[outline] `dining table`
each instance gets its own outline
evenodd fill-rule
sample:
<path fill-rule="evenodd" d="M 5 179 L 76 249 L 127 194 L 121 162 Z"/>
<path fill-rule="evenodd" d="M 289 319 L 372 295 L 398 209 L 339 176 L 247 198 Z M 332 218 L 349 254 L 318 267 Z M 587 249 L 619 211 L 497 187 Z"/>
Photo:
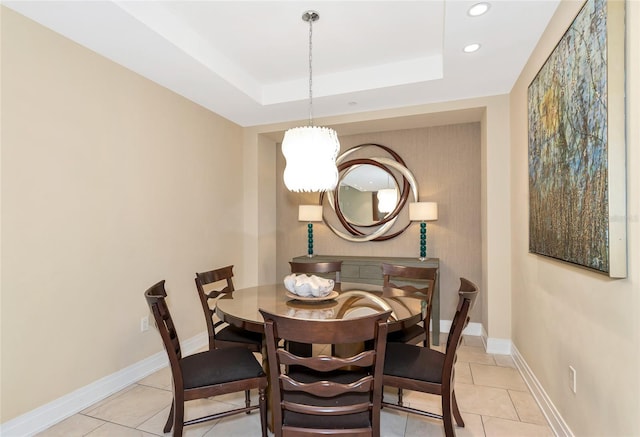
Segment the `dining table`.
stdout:
<path fill-rule="evenodd" d="M 416 324 L 422 320 L 426 310 L 426 296 L 395 288 L 372 284 L 343 282 L 335 284 L 331 294 L 323 298 L 306 298 L 294 295 L 285 288 L 284 283 L 261 285 L 236 290 L 223 296 L 217 301 L 215 312 L 222 321 L 234 326 L 254 332 L 264 333 L 263 320 L 260 309 L 276 314 L 305 319 L 341 319 L 358 317 L 391 310 L 391 314 L 388 321 L 388 332 L 397 331 Z"/>
<path fill-rule="evenodd" d="M 344 319 L 364 316 L 391 310 L 388 322 L 388 332 L 396 331 L 419 323 L 426 314 L 426 295 L 406 291 L 401 289 L 370 284 L 342 282 L 334 284 L 333 291 L 323 298 L 306 298 L 292 294 L 285 288 L 284 283 L 278 283 L 238 289 L 223 296 L 216 301 L 215 313 L 222 321 L 234 326 L 251 331 L 264 334 L 264 322 L 260 309 L 276 314 L 310 320 L 327 319 Z M 289 343 L 284 347 L 302 356 L 311 356 L 313 352 L 313 345 L 307 344 Z M 335 355 L 353 355 L 354 348 L 360 350 L 365 345 L 343 344 L 332 345 Z M 267 393 L 267 404 L 270 411 L 268 415 L 268 428 L 273 431 L 273 419 L 271 405 L 271 393 Z M 263 349 L 263 366 L 268 374 L 267 352 Z"/>

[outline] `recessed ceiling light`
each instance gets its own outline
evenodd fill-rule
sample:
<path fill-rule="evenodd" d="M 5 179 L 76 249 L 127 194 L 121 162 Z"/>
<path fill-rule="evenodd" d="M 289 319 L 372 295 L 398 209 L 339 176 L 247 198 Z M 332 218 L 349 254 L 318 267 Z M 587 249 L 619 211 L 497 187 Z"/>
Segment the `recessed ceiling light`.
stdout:
<path fill-rule="evenodd" d="M 481 2 L 481 3 L 474 4 L 474 5 L 470 7 L 467 14 L 473 17 L 479 16 L 484 14 L 489 10 L 490 6 L 490 4 L 485 2 Z"/>
<path fill-rule="evenodd" d="M 481 46 L 481 45 L 477 43 L 472 43 L 474 44 L 470 44 L 464 47 L 463 50 L 466 53 L 472 53 L 478 50 Z"/>

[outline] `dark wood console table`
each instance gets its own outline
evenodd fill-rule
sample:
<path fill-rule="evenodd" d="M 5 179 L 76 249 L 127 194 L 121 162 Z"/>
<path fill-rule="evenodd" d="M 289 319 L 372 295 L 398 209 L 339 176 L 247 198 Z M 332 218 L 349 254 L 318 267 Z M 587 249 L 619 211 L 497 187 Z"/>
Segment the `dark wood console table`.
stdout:
<path fill-rule="evenodd" d="M 439 268 L 439 258 L 427 258 L 424 262 L 416 258 L 396 257 L 349 256 L 325 255 L 316 255 L 312 257 L 302 256 L 293 258 L 293 262 L 314 262 L 343 261 L 340 279 L 343 282 L 349 282 L 364 283 L 382 285 L 383 281 L 381 268 L 381 264 L 385 263 L 410 266 L 415 267 L 432 267 Z M 433 292 L 431 323 L 432 345 L 439 345 L 440 327 L 440 307 L 439 284 L 439 274 Z M 405 284 L 412 284 L 409 280 Z M 399 283 L 400 286 L 405 283 Z"/>

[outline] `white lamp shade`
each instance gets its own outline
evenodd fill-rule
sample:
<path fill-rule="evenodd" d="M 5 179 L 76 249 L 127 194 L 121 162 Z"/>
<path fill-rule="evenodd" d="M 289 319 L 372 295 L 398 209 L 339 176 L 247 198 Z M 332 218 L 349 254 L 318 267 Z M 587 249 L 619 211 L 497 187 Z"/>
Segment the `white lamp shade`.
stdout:
<path fill-rule="evenodd" d="M 299 205 L 299 213 L 298 220 L 306 222 L 317 222 L 322 221 L 322 205 Z"/>
<path fill-rule="evenodd" d="M 437 220 L 438 216 L 438 208 L 436 202 L 414 202 L 409 204 L 409 217 L 411 221 L 422 221 Z"/>
<path fill-rule="evenodd" d="M 337 134 L 333 129 L 315 126 L 306 126 L 290 129 L 285 133 L 281 148 L 286 161 L 286 165 L 283 176 L 285 185 L 290 191 L 301 192 L 308 192 L 331 191 L 335 189 L 339 176 L 336 164 L 336 159 L 340 146 Z"/>

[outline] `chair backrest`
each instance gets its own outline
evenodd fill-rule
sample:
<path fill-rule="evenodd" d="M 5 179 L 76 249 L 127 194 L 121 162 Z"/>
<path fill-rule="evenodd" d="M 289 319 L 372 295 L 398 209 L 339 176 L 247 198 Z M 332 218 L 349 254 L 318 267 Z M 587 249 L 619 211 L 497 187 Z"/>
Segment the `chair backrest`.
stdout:
<path fill-rule="evenodd" d="M 212 295 L 212 298 L 216 298 L 221 294 L 234 291 L 233 276 L 233 265 L 228 266 L 200 273 L 196 273 L 196 277 L 195 279 L 198 290 L 202 290 L 203 294 Z M 205 289 L 208 284 L 213 284 L 221 281 L 225 281 L 224 288 L 217 290 L 210 290 L 205 293 Z"/>
<path fill-rule="evenodd" d="M 341 431 L 349 435 L 364 435 L 352 433 L 354 428 L 367 435 L 379 435 L 382 392 L 382 374 L 386 344 L 387 321 L 391 311 L 358 318 L 338 320 L 305 320 L 276 315 L 260 310 L 265 321 L 265 333 L 269 366 L 275 436 L 281 436 L 284 431 L 302 428 L 307 432 L 327 433 L 326 429 L 336 427 L 345 429 L 333 429 L 329 434 L 336 435 Z M 343 344 L 362 343 L 373 344 L 372 348 L 351 356 L 320 355 L 315 357 L 301 356 L 277 346 L 280 339 L 290 342 L 318 344 Z"/>
<path fill-rule="evenodd" d="M 438 268 L 405 266 L 382 263 L 381 266 L 383 277 L 383 285 L 396 288 L 408 289 L 412 288 L 416 289 L 415 287 L 405 285 L 403 286 L 398 286 L 391 282 L 391 277 L 400 278 L 412 281 L 426 281 L 427 287 L 421 288 L 416 288 L 421 291 L 428 289 L 429 294 L 432 294 L 434 284 L 437 278 Z"/>
<path fill-rule="evenodd" d="M 152 314 L 161 337 L 168 356 L 175 386 L 179 387 L 183 387 L 182 374 L 179 363 L 182 357 L 180 344 L 177 332 L 165 299 L 167 295 L 165 288 L 165 279 L 155 284 L 145 291 L 145 298 Z"/>
<path fill-rule="evenodd" d="M 329 262 L 289 262 L 291 269 L 291 273 L 313 273 L 328 274 L 333 273 L 335 282 L 340 284 L 340 276 L 342 264 L 342 261 L 333 261 Z"/>
<path fill-rule="evenodd" d="M 425 294 L 425 310 L 423 314 L 423 319 L 426 336 L 426 344 L 429 345 L 429 322 L 431 317 L 431 313 L 434 289 L 438 273 L 438 268 L 432 267 L 418 267 L 397 265 L 382 263 L 381 266 L 383 277 L 383 286 L 401 289 L 410 292 Z M 392 282 L 392 278 L 403 279 L 411 281 L 417 281 L 425 284 L 425 287 L 416 287 L 412 285 L 397 285 Z"/>
<path fill-rule="evenodd" d="M 462 334 L 469 322 L 470 318 L 470 313 L 474 306 L 478 295 L 478 289 L 476 285 L 470 281 L 464 278 L 460 278 L 461 282 L 459 290 L 459 300 L 446 343 L 443 381 L 447 380 L 452 381 L 453 377 L 453 368 L 457 358 L 457 350 L 462 340 Z"/>
<path fill-rule="evenodd" d="M 222 295 L 234 291 L 233 276 L 233 265 L 228 266 L 200 273 L 196 273 L 195 281 L 202 308 L 205 315 L 205 319 L 209 336 L 210 349 L 215 347 L 215 328 L 220 323 L 214 323 L 213 319 L 214 309 L 211 308 L 209 301 L 214 301 Z M 219 286 L 218 289 L 214 289 L 208 285 L 217 283 L 223 281 Z"/>

